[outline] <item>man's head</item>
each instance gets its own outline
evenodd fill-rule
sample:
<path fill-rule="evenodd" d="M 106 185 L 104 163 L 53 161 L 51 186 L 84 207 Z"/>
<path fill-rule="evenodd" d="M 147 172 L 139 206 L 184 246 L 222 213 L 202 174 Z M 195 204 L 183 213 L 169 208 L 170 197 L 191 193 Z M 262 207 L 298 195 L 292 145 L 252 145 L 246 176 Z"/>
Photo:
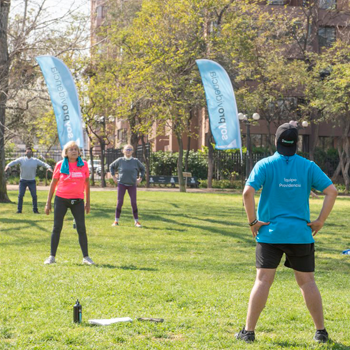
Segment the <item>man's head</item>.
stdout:
<path fill-rule="evenodd" d="M 128 144 L 124 146 L 123 150 L 123 154 L 128 158 L 132 156 L 133 152 L 133 146 L 129 144 Z"/>
<path fill-rule="evenodd" d="M 29 158 L 31 158 L 33 154 L 32 148 L 31 147 L 27 147 L 26 150 L 25 155 Z"/>
<path fill-rule="evenodd" d="M 276 134 L 276 140 L 277 152 L 285 156 L 291 156 L 295 154 L 297 149 L 298 135 L 298 130 L 296 122 L 291 122 L 289 123 L 285 123 L 278 127 Z"/>

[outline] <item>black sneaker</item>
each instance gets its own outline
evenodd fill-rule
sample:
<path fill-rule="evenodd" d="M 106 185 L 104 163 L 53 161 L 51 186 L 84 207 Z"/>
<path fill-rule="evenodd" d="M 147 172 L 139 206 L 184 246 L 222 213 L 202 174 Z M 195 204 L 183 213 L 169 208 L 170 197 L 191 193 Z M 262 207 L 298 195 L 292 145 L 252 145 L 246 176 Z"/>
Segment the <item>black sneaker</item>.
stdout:
<path fill-rule="evenodd" d="M 314 339 L 315 341 L 321 343 L 325 343 L 327 342 L 329 338 L 328 333 L 325 328 L 322 330 L 317 330 L 315 334 Z"/>
<path fill-rule="evenodd" d="M 20 214 L 23 212 L 21 211 L 17 210 L 18 211 L 15 213 Z"/>
<path fill-rule="evenodd" d="M 235 334 L 236 339 L 242 340 L 248 343 L 256 341 L 255 340 L 255 332 L 253 331 L 246 331 L 244 326 L 243 328 L 239 333 Z"/>
<path fill-rule="evenodd" d="M 32 212 L 35 214 L 40 214 L 38 210 Z"/>

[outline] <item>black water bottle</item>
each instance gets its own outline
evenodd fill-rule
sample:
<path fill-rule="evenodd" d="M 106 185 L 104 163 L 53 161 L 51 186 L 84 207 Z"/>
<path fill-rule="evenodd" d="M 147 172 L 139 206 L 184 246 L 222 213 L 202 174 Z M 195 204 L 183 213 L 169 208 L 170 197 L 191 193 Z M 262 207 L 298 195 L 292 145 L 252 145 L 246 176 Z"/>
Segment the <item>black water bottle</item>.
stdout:
<path fill-rule="evenodd" d="M 73 308 L 73 321 L 76 323 L 81 323 L 82 321 L 82 308 L 81 303 L 80 305 L 78 298 L 76 302 L 76 303 Z"/>

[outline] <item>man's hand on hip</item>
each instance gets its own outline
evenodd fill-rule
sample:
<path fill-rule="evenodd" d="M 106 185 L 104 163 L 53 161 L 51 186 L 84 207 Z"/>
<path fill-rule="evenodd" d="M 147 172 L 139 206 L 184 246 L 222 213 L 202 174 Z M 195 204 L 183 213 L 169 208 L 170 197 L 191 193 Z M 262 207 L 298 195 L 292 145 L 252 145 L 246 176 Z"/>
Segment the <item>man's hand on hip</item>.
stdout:
<path fill-rule="evenodd" d="M 313 236 L 314 236 L 320 231 L 324 224 L 325 223 L 318 219 L 316 220 L 311 222 L 307 224 L 310 228 L 311 226 Z"/>
<path fill-rule="evenodd" d="M 270 224 L 270 222 L 265 223 L 267 222 L 258 221 L 256 224 L 250 227 L 252 233 L 254 238 L 257 236 L 258 232 L 262 226 L 265 226 Z"/>

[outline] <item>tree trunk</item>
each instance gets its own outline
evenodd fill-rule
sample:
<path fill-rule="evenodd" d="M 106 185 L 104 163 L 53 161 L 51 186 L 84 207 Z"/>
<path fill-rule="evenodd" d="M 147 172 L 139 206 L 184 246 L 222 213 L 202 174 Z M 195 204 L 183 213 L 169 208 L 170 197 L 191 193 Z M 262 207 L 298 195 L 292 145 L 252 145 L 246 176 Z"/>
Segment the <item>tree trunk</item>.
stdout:
<path fill-rule="evenodd" d="M 340 174 L 341 170 L 341 165 L 340 161 L 339 161 L 336 169 L 332 176 L 331 180 L 333 181 L 331 182 L 337 182 L 337 180 Z M 339 150 L 338 153 L 339 155 Z"/>
<path fill-rule="evenodd" d="M 188 162 L 189 154 L 191 147 L 191 138 L 190 133 L 191 125 L 191 121 L 193 117 L 193 112 L 192 109 L 189 113 L 190 116 L 187 125 L 189 135 L 187 139 L 187 149 L 185 157 L 185 172 L 188 172 Z"/>
<path fill-rule="evenodd" d="M 207 134 L 208 150 L 208 171 L 207 188 L 212 188 L 212 184 L 214 168 L 214 149 L 212 145 L 212 136 L 210 128 Z"/>
<path fill-rule="evenodd" d="M 185 157 L 185 172 L 188 172 L 188 163 L 189 155 L 191 144 L 191 138 L 192 137 L 188 136 L 187 145 L 187 149 Z"/>
<path fill-rule="evenodd" d="M 134 149 L 133 156 L 136 157 L 137 157 L 137 151 L 138 143 L 140 138 L 138 132 L 135 132 L 136 121 L 136 117 L 132 117 L 134 118 L 129 118 L 130 132 L 130 143 L 133 147 Z"/>
<path fill-rule="evenodd" d="M 271 142 L 271 122 L 269 121 L 267 121 L 267 128 L 268 132 L 267 137 L 267 144 L 268 150 L 270 155 L 273 155 L 274 151 L 273 150 L 273 146 Z"/>
<path fill-rule="evenodd" d="M 90 146 L 93 145 L 93 139 L 91 135 L 90 131 L 87 124 L 85 129 L 87 134 L 90 141 L 89 153 L 90 157 L 91 167 L 92 172 L 91 173 L 91 185 L 94 186 L 95 186 L 94 170 L 93 159 L 93 150 L 94 146 Z"/>
<path fill-rule="evenodd" d="M 344 177 L 345 187 L 345 191 L 348 195 L 349 192 L 350 186 L 349 169 L 350 165 L 350 160 L 348 159 L 347 158 L 346 163 L 343 176 Z"/>
<path fill-rule="evenodd" d="M 146 176 L 146 188 L 149 188 L 150 186 L 149 180 L 150 178 L 150 162 L 149 157 L 146 150 L 146 144 L 144 140 L 144 135 L 141 136 L 142 147 L 143 157 L 145 162 Z"/>
<path fill-rule="evenodd" d="M 92 170 L 91 173 L 91 185 L 94 186 L 95 186 L 94 172 L 94 168 L 93 163 L 94 165 L 93 159 L 94 161 L 93 152 L 93 146 L 90 146 L 89 151 L 90 158 L 91 170 Z"/>
<path fill-rule="evenodd" d="M 183 164 L 183 143 L 181 135 L 176 134 L 179 147 L 179 152 L 177 165 L 179 182 L 180 192 L 186 192 L 185 180 L 184 180 L 182 168 Z"/>
<path fill-rule="evenodd" d="M 8 18 L 9 14 L 10 6 L 10 1 L 0 0 L 0 202 L 4 203 L 6 202 L 10 202 L 7 192 L 6 183 L 6 179 L 4 170 L 5 164 L 5 120 L 7 97 L 8 93 L 9 73 L 9 68 L 10 64 L 8 52 L 7 37 Z"/>
<path fill-rule="evenodd" d="M 338 151 L 342 174 L 344 181 L 344 182 L 346 189 L 346 193 L 348 193 L 350 188 L 349 168 L 350 166 L 350 151 L 349 138 L 348 136 L 350 128 L 350 122 L 347 118 L 345 121 L 345 126 L 343 129 L 343 134 L 338 145 Z"/>
<path fill-rule="evenodd" d="M 312 161 L 314 161 L 314 153 L 318 143 L 319 128 L 319 124 L 317 123 L 318 124 L 313 124 L 312 131 L 313 140 L 312 141 L 310 145 L 309 154 L 309 159 Z"/>
<path fill-rule="evenodd" d="M 101 187 L 104 188 L 106 187 L 105 174 L 105 142 L 103 138 L 101 141 L 100 139 L 101 153 Z"/>

